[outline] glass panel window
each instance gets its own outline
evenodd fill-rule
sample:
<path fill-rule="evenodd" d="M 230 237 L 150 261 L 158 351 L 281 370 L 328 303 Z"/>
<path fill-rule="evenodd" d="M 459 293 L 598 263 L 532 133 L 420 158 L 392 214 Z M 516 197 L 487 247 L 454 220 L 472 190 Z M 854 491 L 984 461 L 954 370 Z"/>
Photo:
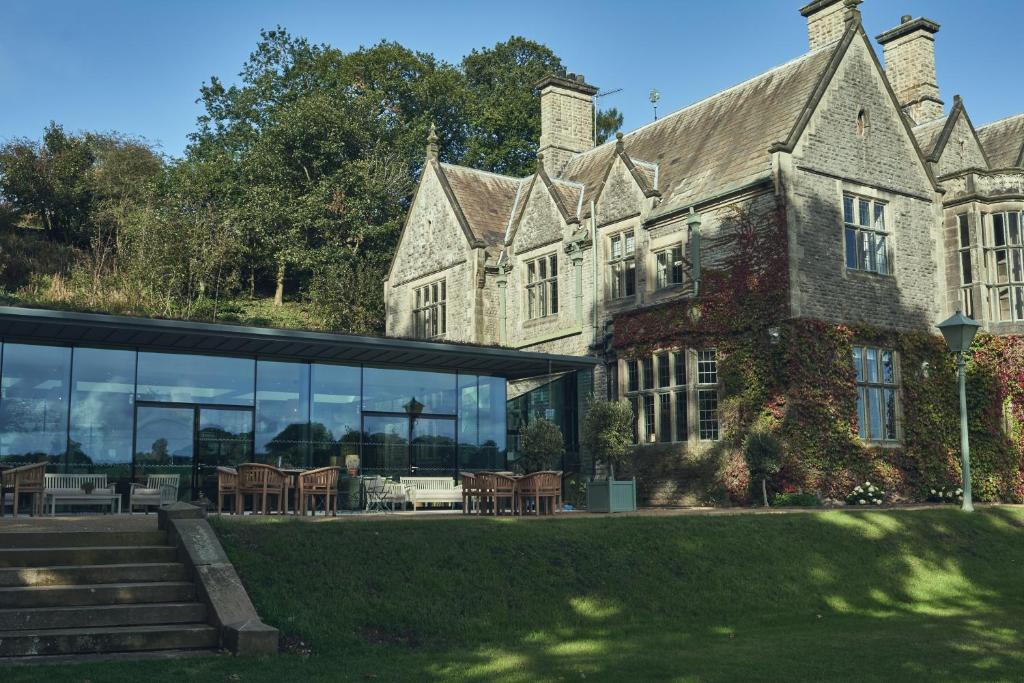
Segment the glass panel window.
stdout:
<path fill-rule="evenodd" d="M 413 320 L 414 335 L 418 338 L 432 338 L 441 337 L 446 334 L 446 280 L 441 280 L 415 289 L 415 307 L 413 312 L 414 322 Z"/>
<path fill-rule="evenodd" d="M 311 364 L 310 369 L 310 420 L 309 437 L 311 444 L 311 461 L 314 466 L 335 465 L 345 467 L 345 456 L 359 454 L 361 373 L 360 367 L 322 364 Z"/>
<path fill-rule="evenodd" d="M 672 417 L 673 417 L 671 404 L 672 398 L 672 394 L 668 393 L 661 393 L 659 396 L 659 433 L 658 440 L 666 443 L 672 441 Z"/>
<path fill-rule="evenodd" d="M 990 217 L 990 238 L 985 248 L 985 260 L 987 267 L 988 298 L 991 303 L 991 315 L 994 320 L 1002 322 L 1024 322 L 1024 238 L 1024 215 L 1020 212 L 993 213 Z M 963 273 L 965 267 L 962 263 L 961 268 Z"/>
<path fill-rule="evenodd" d="M 898 388 L 895 355 L 892 350 L 865 346 L 854 346 L 853 351 L 853 361 L 857 386 L 857 416 L 858 432 L 861 440 L 879 442 L 891 442 L 897 440 L 898 400 Z"/>
<path fill-rule="evenodd" d="M 686 386 L 686 366 L 685 353 L 677 351 L 673 353 L 674 374 L 675 384 L 678 386 Z"/>
<path fill-rule="evenodd" d="M 161 353 L 139 352 L 138 357 L 138 376 L 137 399 L 141 401 L 252 406 L 254 402 L 255 359 Z"/>
<path fill-rule="evenodd" d="M 656 288 L 661 289 L 682 284 L 683 276 L 682 245 L 676 245 L 669 248 L 655 252 Z"/>
<path fill-rule="evenodd" d="M 716 389 L 705 389 L 697 392 L 698 398 L 699 437 L 702 440 L 717 440 L 719 436 L 718 401 L 718 393 Z"/>
<path fill-rule="evenodd" d="M 611 298 L 616 299 L 629 297 L 635 295 L 636 278 L 635 255 L 635 240 L 633 230 L 627 230 L 610 237 L 610 258 L 609 263 L 611 287 Z"/>
<path fill-rule="evenodd" d="M 658 380 L 658 387 L 662 388 L 670 386 L 671 370 L 670 366 L 669 355 L 668 353 L 662 353 L 657 355 Z"/>
<path fill-rule="evenodd" d="M 128 467 L 132 462 L 136 352 L 124 350 L 76 348 L 73 353 L 73 370 L 71 384 L 71 416 L 68 465 L 124 465 L 122 479 L 128 479 Z M 114 473 L 108 472 L 109 479 Z"/>
<path fill-rule="evenodd" d="M 890 249 L 886 224 L 886 203 L 844 194 L 843 205 L 844 237 L 847 269 L 886 274 L 891 273 L 890 258 Z"/>
<path fill-rule="evenodd" d="M 309 385 L 310 365 L 303 363 L 293 363 L 260 360 L 257 364 L 256 431 L 255 442 L 258 461 L 282 466 L 301 467 L 307 466 L 309 455 L 309 408 L 310 402 Z"/>
<path fill-rule="evenodd" d="M 644 442 L 655 442 L 655 398 L 653 394 L 646 394 L 643 396 L 644 412 L 644 423 L 645 427 L 644 434 Z"/>
<path fill-rule="evenodd" d="M 557 254 L 549 254 L 527 262 L 527 281 L 526 290 L 528 319 L 534 319 L 556 314 L 558 310 L 557 277 Z"/>
<path fill-rule="evenodd" d="M 688 395 L 686 391 L 675 391 L 675 408 L 676 430 L 676 441 L 686 441 L 688 438 Z"/>
<path fill-rule="evenodd" d="M 458 403 L 458 396 L 456 384 L 456 374 L 402 369 L 364 367 L 363 372 L 363 410 L 399 413 L 455 415 Z"/>
<path fill-rule="evenodd" d="M 700 350 L 698 353 L 698 384 L 717 384 L 717 359 L 715 350 Z"/>
<path fill-rule="evenodd" d="M 633 417 L 632 423 L 633 429 L 633 436 L 632 434 L 633 443 L 638 443 L 638 439 L 639 433 L 638 434 L 639 416 L 639 405 L 637 396 L 632 396 L 628 398 L 630 404 Z"/>
<path fill-rule="evenodd" d="M 653 357 L 647 355 L 643 360 L 643 376 L 642 380 L 644 389 L 654 389 L 654 370 Z"/>
<path fill-rule="evenodd" d="M 68 434 L 68 407 L 71 355 L 71 348 L 15 344 L 3 344 L 2 375 L 0 382 L 0 460 L 34 462 L 44 459 L 61 462 L 66 454 Z"/>
<path fill-rule="evenodd" d="M 639 390 L 639 365 L 637 360 L 634 359 L 627 362 L 627 392 L 635 392 Z"/>

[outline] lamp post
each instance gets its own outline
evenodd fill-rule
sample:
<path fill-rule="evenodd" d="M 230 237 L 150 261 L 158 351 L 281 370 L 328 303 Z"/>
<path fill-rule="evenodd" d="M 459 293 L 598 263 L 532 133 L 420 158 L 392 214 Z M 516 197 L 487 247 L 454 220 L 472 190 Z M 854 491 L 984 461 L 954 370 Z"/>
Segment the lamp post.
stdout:
<path fill-rule="evenodd" d="M 957 364 L 959 376 L 959 384 L 960 402 L 963 493 L 962 510 L 968 512 L 973 511 L 971 488 L 969 443 L 965 376 L 966 356 L 980 324 L 958 311 L 955 314 L 937 326 L 941 331 L 950 350 L 958 355 Z"/>

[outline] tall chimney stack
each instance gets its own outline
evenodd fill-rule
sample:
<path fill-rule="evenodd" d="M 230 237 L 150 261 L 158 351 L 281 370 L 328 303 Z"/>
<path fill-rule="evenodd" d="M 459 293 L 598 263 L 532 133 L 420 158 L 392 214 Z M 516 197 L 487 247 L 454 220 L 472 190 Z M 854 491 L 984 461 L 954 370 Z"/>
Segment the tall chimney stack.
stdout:
<path fill-rule="evenodd" d="M 903 110 L 916 125 L 939 118 L 943 115 L 944 109 L 937 81 L 935 61 L 934 35 L 940 28 L 938 24 L 926 18 L 912 19 L 911 15 L 903 15 L 900 25 L 881 34 L 875 38 L 883 47 L 886 74 Z"/>
<path fill-rule="evenodd" d="M 858 6 L 863 0 L 815 0 L 801 8 L 800 12 L 807 20 L 810 49 L 815 50 L 839 40 L 843 35 L 848 21 L 859 14 Z"/>
<path fill-rule="evenodd" d="M 543 156 L 544 168 L 550 176 L 558 176 L 573 155 L 591 149 L 594 145 L 594 123 L 593 98 L 598 92 L 597 88 L 586 83 L 583 75 L 563 74 L 546 76 L 535 86 L 541 93 L 541 131 L 539 151 Z"/>

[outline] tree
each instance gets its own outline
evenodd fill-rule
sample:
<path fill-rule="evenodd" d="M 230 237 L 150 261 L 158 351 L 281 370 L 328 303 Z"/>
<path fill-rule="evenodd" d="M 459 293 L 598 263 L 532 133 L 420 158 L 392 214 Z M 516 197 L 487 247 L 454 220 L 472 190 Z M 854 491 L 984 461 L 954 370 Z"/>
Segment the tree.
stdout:
<path fill-rule="evenodd" d="M 519 36 L 514 36 L 492 48 L 474 50 L 462 60 L 471 106 L 467 122 L 466 150 L 461 163 L 481 169 L 513 176 L 524 176 L 533 173 L 540 136 L 540 106 L 534 91 L 534 85 L 544 77 L 561 69 L 561 60 L 548 47 Z"/>
<path fill-rule="evenodd" d="M 615 465 L 627 465 L 634 452 L 633 439 L 634 416 L 630 404 L 625 401 L 605 401 L 589 398 L 587 403 L 581 426 L 581 443 L 592 455 L 595 461 L 607 464 L 609 468 L 609 479 L 615 479 Z"/>
<path fill-rule="evenodd" d="M 604 143 L 617 132 L 621 129 L 624 119 L 623 114 L 615 108 L 611 108 L 606 110 L 598 110 L 596 118 L 596 143 L 599 145 Z"/>
<path fill-rule="evenodd" d="M 524 473 L 530 473 L 545 470 L 554 466 L 561 458 L 564 453 L 564 438 L 560 429 L 556 424 L 545 419 L 537 419 L 522 427 L 520 431 L 520 466 Z"/>
<path fill-rule="evenodd" d="M 764 506 L 769 507 L 766 482 L 768 478 L 777 474 L 781 468 L 782 447 L 780 441 L 773 434 L 762 431 L 754 431 L 747 438 L 744 448 L 745 457 L 752 476 L 760 479 Z"/>
<path fill-rule="evenodd" d="M 13 209 L 32 214 L 39 220 L 48 238 L 68 244 L 84 244 L 83 229 L 88 219 L 91 198 L 88 173 L 95 159 L 93 151 L 83 136 L 68 136 L 58 124 L 51 122 L 46 129 L 41 143 L 18 138 L 0 147 L 0 191 Z"/>

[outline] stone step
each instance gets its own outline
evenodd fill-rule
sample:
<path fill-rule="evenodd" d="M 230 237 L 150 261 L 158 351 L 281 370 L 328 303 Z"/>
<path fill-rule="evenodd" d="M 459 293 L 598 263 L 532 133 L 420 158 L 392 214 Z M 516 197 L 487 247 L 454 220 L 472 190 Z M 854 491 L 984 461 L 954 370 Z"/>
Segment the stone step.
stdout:
<path fill-rule="evenodd" d="M 0 631 L 0 657 L 12 657 L 38 655 L 85 654 L 112 652 L 139 652 L 177 649 L 184 650 L 214 648 L 219 645 L 218 630 L 206 624 L 185 624 L 181 625 L 163 625 L 59 629 L 31 631 Z"/>
<path fill-rule="evenodd" d="M 113 583 L 186 581 L 190 579 L 189 573 L 185 565 L 174 562 L 164 563 L 121 564 L 101 565 L 32 567 L 12 567 L 0 569 L 0 588 L 24 586 L 82 585 L 92 584 Z"/>
<path fill-rule="evenodd" d="M 0 532 L 0 548 L 44 548 L 67 547 L 109 547 L 166 545 L 166 532 L 159 531 L 47 531 L 45 532 Z"/>
<path fill-rule="evenodd" d="M 188 602 L 195 598 L 195 585 L 190 582 L 154 582 L 152 583 L 131 583 L 97 584 L 82 586 L 36 586 L 5 588 L 0 588 L 0 608 L 26 608 L 151 603 Z"/>
<path fill-rule="evenodd" d="M 174 547 L 159 545 L 147 546 L 68 547 L 22 548 L 12 548 L 0 546 L 0 568 L 15 567 L 37 567 L 56 566 L 137 563 L 165 563 L 177 561 L 177 553 Z"/>
<path fill-rule="evenodd" d="M 0 609 L 0 631 L 9 631 L 76 628 L 193 623 L 203 623 L 206 619 L 206 605 L 194 602 L 139 604 Z"/>

